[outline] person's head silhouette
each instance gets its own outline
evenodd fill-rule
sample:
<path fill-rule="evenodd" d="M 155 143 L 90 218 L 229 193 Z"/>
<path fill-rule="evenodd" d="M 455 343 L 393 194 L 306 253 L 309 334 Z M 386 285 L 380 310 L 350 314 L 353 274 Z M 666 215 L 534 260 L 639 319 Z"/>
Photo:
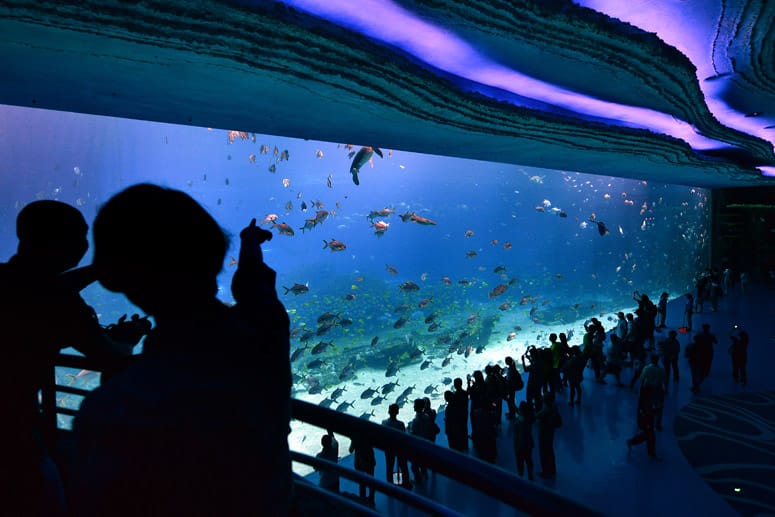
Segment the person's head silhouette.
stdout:
<path fill-rule="evenodd" d="M 39 200 L 26 205 L 17 216 L 16 229 L 18 240 L 17 256 L 26 264 L 30 264 L 43 272 L 56 274 L 74 267 L 80 262 L 88 248 L 87 234 L 88 226 L 83 216 L 78 209 L 60 201 L 48 200 Z"/>
<path fill-rule="evenodd" d="M 94 224 L 94 263 L 100 281 L 106 289 L 123 293 L 134 303 L 150 314 L 155 315 L 185 311 L 213 299 L 217 291 L 216 277 L 222 268 L 229 240 L 213 218 L 192 198 L 183 192 L 149 184 L 140 184 L 128 188 L 111 198 L 100 210 Z"/>

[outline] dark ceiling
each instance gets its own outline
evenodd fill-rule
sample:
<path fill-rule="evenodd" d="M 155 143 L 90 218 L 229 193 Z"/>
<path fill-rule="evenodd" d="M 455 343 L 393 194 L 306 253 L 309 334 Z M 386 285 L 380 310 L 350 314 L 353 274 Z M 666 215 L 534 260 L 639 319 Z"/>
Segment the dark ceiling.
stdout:
<path fill-rule="evenodd" d="M 515 0 L 466 2 L 447 0 L 381 2 L 297 1 L 295 7 L 276 2 L 152 1 L 133 3 L 110 0 L 5 2 L 0 3 L 0 103 L 359 144 L 570 171 L 626 177 L 713 188 L 774 184 L 761 173 L 775 166 L 770 125 L 775 125 L 775 30 L 775 2 L 732 0 L 655 0 L 618 3 L 632 5 L 631 23 L 563 0 Z M 581 2 L 605 11 L 612 0 Z M 349 11 L 368 14 L 363 26 Z M 392 18 L 397 9 L 411 20 Z M 456 54 L 461 46 L 474 54 Z M 614 13 L 624 19 L 629 11 Z"/>

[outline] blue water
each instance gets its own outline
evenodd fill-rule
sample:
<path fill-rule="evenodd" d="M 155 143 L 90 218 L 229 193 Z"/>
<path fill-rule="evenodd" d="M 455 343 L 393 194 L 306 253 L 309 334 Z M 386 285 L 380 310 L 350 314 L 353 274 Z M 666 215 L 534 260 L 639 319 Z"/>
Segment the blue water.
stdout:
<path fill-rule="evenodd" d="M 359 370 L 380 371 L 395 360 L 403 371 L 430 358 L 437 367 L 446 355 L 451 361 L 501 343 L 512 330 L 517 336 L 513 343 L 535 342 L 549 325 L 565 328 L 592 316 L 607 318 L 613 312 L 632 305 L 632 292 L 637 289 L 656 299 L 663 290 L 673 297 L 688 291 L 708 260 L 709 192 L 703 189 L 388 150 L 361 169 L 359 187 L 351 182 L 349 153 L 359 151 L 360 144 L 316 142 L 256 134 L 230 141 L 227 129 L 210 129 L 0 106 L 0 231 L 0 254 L 9 258 L 15 249 L 14 220 L 20 208 L 33 199 L 50 198 L 73 203 L 92 221 L 100 204 L 122 188 L 145 180 L 184 190 L 204 205 L 233 237 L 252 219 L 275 214 L 296 231 L 292 237 L 277 234 L 266 246 L 265 260 L 278 272 L 278 292 L 290 314 L 294 331 L 292 351 L 302 346 L 298 339 L 306 329 L 318 330 L 317 317 L 328 311 L 353 321 L 310 339 L 309 346 L 294 363 L 295 395 L 305 397 L 315 385 L 325 388 L 318 400 L 339 385 L 343 368 L 350 365 L 355 374 L 345 376 L 344 384 L 357 382 Z M 96 285 L 84 292 L 106 325 L 133 308 L 126 300 Z M 390 224 L 382 237 L 375 234 L 367 215 L 384 207 L 396 213 L 373 219 Z M 234 269 L 228 256 L 219 280 L 223 301 L 230 301 L 229 282 Z M 330 211 L 328 218 L 314 229 L 301 232 L 305 220 L 314 217 L 316 210 Z M 434 226 L 401 221 L 399 214 L 414 213 L 437 222 Z M 309 350 L 321 340 L 335 345 L 313 357 Z M 295 284 L 305 284 L 310 291 L 296 296 L 283 290 Z M 403 293 L 398 286 L 410 280 L 421 288 L 416 292 Z M 333 252 L 323 244 L 335 238 L 347 247 Z M 439 328 L 429 332 L 425 319 L 433 313 Z M 307 368 L 314 357 L 327 360 L 323 367 Z M 597 222 L 604 222 L 610 233 L 600 236 Z M 507 286 L 504 293 L 490 297 L 497 285 Z M 393 328 L 400 317 L 408 318 L 403 327 Z M 442 375 L 431 368 L 422 375 Z M 287 149 L 288 160 L 279 159 Z"/>

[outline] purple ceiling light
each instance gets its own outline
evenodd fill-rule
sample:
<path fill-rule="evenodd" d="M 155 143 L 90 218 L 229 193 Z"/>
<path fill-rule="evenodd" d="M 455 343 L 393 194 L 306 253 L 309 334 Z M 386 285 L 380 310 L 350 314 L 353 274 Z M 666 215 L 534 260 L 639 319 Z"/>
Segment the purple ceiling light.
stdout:
<path fill-rule="evenodd" d="M 355 10 L 350 0 L 285 0 L 286 4 L 403 50 L 434 67 L 456 76 L 481 84 L 497 88 L 575 112 L 583 116 L 605 119 L 610 122 L 625 126 L 647 129 L 672 136 L 687 142 L 693 149 L 704 150 L 726 145 L 699 135 L 692 125 L 661 112 L 603 101 L 592 97 L 582 95 L 527 76 L 494 61 L 451 32 L 430 23 L 388 0 L 360 0 Z"/>
<path fill-rule="evenodd" d="M 730 78 L 723 76 L 713 82 L 706 79 L 733 71 L 725 53 L 726 41 L 717 41 L 717 25 L 723 21 L 722 14 L 733 6 L 720 0 L 630 0 L 626 2 L 619 0 L 575 0 L 577 4 L 590 8 L 631 24 L 643 30 L 655 33 L 664 42 L 676 48 L 689 58 L 696 68 L 699 84 L 711 112 L 724 125 L 772 142 L 773 135 L 760 120 L 730 108 L 721 97 Z"/>

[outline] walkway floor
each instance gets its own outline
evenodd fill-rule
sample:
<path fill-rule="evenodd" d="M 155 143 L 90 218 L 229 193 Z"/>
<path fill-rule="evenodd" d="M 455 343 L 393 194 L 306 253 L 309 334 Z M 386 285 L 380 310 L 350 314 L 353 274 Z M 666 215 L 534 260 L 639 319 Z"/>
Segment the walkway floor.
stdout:
<path fill-rule="evenodd" d="M 582 406 L 567 407 L 567 390 L 558 397 L 564 425 L 556 434 L 557 479 L 549 481 L 537 477 L 535 482 L 608 515 L 636 516 L 673 515 L 728 516 L 737 514 L 719 493 L 713 491 L 696 473 L 681 452 L 673 433 L 675 416 L 692 398 L 741 391 L 757 392 L 775 390 L 775 377 L 770 366 L 775 360 L 775 290 L 753 285 L 745 295 L 738 289 L 721 299 L 716 313 L 711 311 L 708 303 L 703 313 L 695 315 L 694 330 L 700 329 L 703 323 L 709 323 L 719 340 L 710 376 L 703 385 L 702 393 L 694 396 L 690 391 L 690 378 L 685 357 L 680 360 L 681 381 L 670 389 L 665 402 L 663 429 L 658 435 L 656 460 L 648 457 L 644 445 L 637 446 L 629 453 L 625 441 L 635 430 L 636 394 L 627 388 L 617 388 L 612 381 L 605 386 L 592 381 L 592 371 L 587 369 Z M 467 515 L 513 515 L 513 511 L 485 498 L 433 472 L 429 480 L 415 490 L 438 500 Z M 728 332 L 732 324 L 741 324 L 750 333 L 748 387 L 741 387 L 732 381 L 730 360 L 726 352 L 729 343 Z M 510 421 L 504 418 L 498 444 L 498 466 L 511 472 L 516 470 L 511 438 Z M 391 515 L 412 515 L 411 511 L 377 494 L 376 511 Z M 668 306 L 668 328 L 680 327 L 683 314 L 683 300 L 676 300 Z M 377 450 L 377 476 L 384 475 L 384 456 Z M 357 486 L 343 480 L 342 490 L 357 493 Z M 683 350 L 691 335 L 679 334 Z M 632 373 L 626 368 L 621 377 L 627 383 Z M 536 472 L 541 471 L 535 449 Z M 442 432 L 438 442 L 446 445 Z M 517 394 L 518 401 L 524 398 L 523 391 Z M 352 459 L 347 457 L 342 463 L 351 463 Z"/>

